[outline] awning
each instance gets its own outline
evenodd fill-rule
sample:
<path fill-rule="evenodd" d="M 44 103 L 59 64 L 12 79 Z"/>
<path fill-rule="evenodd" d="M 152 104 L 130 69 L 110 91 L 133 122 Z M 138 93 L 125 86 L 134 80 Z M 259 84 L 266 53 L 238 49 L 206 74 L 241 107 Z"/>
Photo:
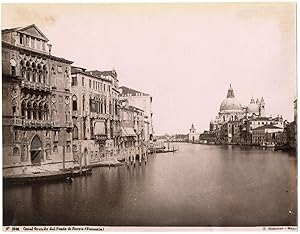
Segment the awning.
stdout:
<path fill-rule="evenodd" d="M 133 128 L 125 127 L 123 128 L 122 126 L 122 135 L 125 136 L 135 136 L 133 137 L 137 136 Z"/>
<path fill-rule="evenodd" d="M 95 121 L 94 130 L 94 134 L 97 135 L 103 135 L 107 134 L 105 132 L 105 123 L 101 121 L 97 121 L 96 123 Z"/>
<path fill-rule="evenodd" d="M 122 136 L 126 136 L 127 133 L 126 132 L 124 128 L 122 127 L 121 126 Z"/>

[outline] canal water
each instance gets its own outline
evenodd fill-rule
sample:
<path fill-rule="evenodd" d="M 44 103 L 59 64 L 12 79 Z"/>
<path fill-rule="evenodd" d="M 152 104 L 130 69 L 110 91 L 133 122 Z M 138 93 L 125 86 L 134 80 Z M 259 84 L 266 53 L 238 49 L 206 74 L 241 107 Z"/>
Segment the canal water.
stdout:
<path fill-rule="evenodd" d="M 179 152 L 153 155 L 149 156 L 147 164 L 138 165 L 134 167 L 127 168 L 123 166 L 115 168 L 94 168 L 91 176 L 75 178 L 72 183 L 64 182 L 55 182 L 44 184 L 22 185 L 6 187 L 3 192 L 4 206 L 3 216 L 5 225 L 59 225 L 138 226 L 142 225 L 151 226 L 252 226 L 297 225 L 297 189 L 296 185 L 297 165 L 296 158 L 284 152 L 277 152 L 267 149 L 249 147 L 204 145 L 196 144 L 178 143 Z"/>

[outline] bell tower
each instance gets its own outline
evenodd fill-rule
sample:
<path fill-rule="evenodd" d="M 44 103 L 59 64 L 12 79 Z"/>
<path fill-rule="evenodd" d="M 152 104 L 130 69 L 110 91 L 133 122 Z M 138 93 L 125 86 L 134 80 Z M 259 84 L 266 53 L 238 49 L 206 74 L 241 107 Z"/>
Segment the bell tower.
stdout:
<path fill-rule="evenodd" d="M 262 97 L 259 103 L 259 116 L 264 117 L 265 117 L 265 102 L 263 97 Z"/>
<path fill-rule="evenodd" d="M 195 133 L 196 131 L 196 130 L 193 124 L 192 125 L 190 131 L 190 133 Z"/>

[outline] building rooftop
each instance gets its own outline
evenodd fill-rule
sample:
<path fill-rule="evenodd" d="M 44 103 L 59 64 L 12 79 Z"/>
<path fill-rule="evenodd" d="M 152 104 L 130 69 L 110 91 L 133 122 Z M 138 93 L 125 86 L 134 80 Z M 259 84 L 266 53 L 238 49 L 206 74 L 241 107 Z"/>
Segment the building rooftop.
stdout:
<path fill-rule="evenodd" d="M 71 74 L 75 74 L 79 73 L 95 78 L 105 81 L 110 82 L 112 82 L 106 78 L 101 77 L 91 73 L 92 72 L 86 71 L 86 69 L 81 67 L 75 66 L 71 66 Z"/>
<path fill-rule="evenodd" d="M 150 95 L 136 90 L 123 86 L 122 86 L 118 89 L 122 89 L 122 91 L 121 95 L 124 96 L 150 96 Z"/>
<path fill-rule="evenodd" d="M 254 129 L 252 130 L 257 130 L 272 129 L 282 129 L 282 128 L 272 125 L 263 125 L 265 126 L 261 126 Z"/>
<path fill-rule="evenodd" d="M 117 74 L 115 70 L 104 71 L 92 70 L 90 71 L 86 71 L 89 73 L 95 76 L 100 77 L 102 78 L 107 76 L 111 76 L 118 81 L 117 76 Z"/>
<path fill-rule="evenodd" d="M 271 121 L 271 118 L 269 117 L 258 117 L 251 120 L 258 121 Z"/>
<path fill-rule="evenodd" d="M 143 110 L 133 106 L 128 105 L 130 106 L 122 106 L 119 108 L 126 110 L 127 110 L 135 112 L 145 112 Z"/>
<path fill-rule="evenodd" d="M 129 107 L 128 105 L 128 108 L 134 110 L 134 111 L 138 111 L 145 112 L 141 109 L 130 105 Z"/>
<path fill-rule="evenodd" d="M 39 38 L 45 41 L 49 41 L 48 39 L 35 24 L 33 24 L 23 27 L 18 27 L 6 29 L 2 30 L 2 33 L 19 32 L 29 35 L 34 35 L 34 36 Z"/>

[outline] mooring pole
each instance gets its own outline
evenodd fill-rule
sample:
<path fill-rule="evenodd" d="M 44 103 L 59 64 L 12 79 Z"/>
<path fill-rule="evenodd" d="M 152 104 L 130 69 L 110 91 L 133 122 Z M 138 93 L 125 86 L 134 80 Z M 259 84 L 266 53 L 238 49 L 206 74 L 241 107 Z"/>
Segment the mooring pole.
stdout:
<path fill-rule="evenodd" d="M 63 146 L 63 170 L 65 170 L 65 146 Z"/>
<path fill-rule="evenodd" d="M 84 159 L 85 169 L 87 169 L 87 156 L 85 152 L 84 154 Z M 86 174 L 86 171 L 85 172 Z"/>

